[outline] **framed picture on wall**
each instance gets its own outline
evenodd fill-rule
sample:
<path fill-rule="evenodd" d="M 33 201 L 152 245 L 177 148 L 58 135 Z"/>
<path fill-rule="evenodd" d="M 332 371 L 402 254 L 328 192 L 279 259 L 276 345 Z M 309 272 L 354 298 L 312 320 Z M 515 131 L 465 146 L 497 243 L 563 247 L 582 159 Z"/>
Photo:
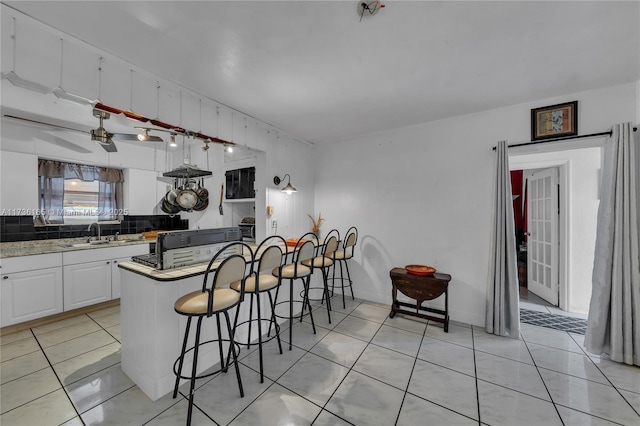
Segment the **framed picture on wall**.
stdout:
<path fill-rule="evenodd" d="M 531 111 L 531 137 L 532 141 L 578 135 L 578 109 L 577 101 L 571 102 L 533 109 Z"/>

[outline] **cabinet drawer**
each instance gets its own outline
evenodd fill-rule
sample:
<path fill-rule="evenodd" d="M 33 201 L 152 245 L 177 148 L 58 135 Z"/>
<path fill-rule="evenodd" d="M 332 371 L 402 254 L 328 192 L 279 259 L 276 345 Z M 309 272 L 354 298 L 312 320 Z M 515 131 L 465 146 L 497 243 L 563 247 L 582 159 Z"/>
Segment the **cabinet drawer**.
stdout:
<path fill-rule="evenodd" d="M 63 265 L 69 265 L 78 264 L 118 258 L 143 254 L 150 252 L 148 243 L 140 244 L 119 246 L 72 251 L 63 253 Z"/>
<path fill-rule="evenodd" d="M 62 266 L 62 253 L 53 253 L 47 254 L 15 257 L 2 259 L 2 264 L 1 273 L 5 274 L 57 267 Z"/>

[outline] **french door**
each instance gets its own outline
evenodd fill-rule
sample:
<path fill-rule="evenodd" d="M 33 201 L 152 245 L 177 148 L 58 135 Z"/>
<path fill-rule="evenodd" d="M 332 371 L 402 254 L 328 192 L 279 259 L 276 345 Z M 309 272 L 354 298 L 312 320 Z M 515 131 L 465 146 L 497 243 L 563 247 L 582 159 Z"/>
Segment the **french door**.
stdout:
<path fill-rule="evenodd" d="M 553 305 L 558 306 L 559 282 L 558 250 L 559 242 L 558 225 L 559 221 L 558 198 L 558 168 L 550 168 L 531 174 L 528 178 L 528 198 L 527 209 L 528 217 L 527 224 L 528 228 L 527 259 L 527 277 L 528 289 Z"/>

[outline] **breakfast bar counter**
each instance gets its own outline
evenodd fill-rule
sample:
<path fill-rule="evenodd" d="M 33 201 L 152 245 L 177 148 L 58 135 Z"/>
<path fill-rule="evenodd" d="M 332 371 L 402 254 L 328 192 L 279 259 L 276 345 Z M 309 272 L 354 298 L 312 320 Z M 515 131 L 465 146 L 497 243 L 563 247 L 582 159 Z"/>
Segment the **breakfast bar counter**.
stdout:
<path fill-rule="evenodd" d="M 121 368 L 143 391 L 151 400 L 156 400 L 173 390 L 175 378 L 173 371 L 173 364 L 179 355 L 187 319 L 174 311 L 174 305 L 177 299 L 186 294 L 201 289 L 208 262 L 164 270 L 160 270 L 134 262 L 120 262 L 119 267 L 121 274 Z M 198 364 L 199 371 L 203 371 L 219 362 L 219 351 L 212 345 L 201 347 Z M 205 341 L 217 338 L 217 330 L 215 321 L 204 321 L 202 330 L 201 339 Z M 246 331 L 238 329 L 237 338 L 246 340 Z M 282 297 L 288 298 L 288 289 L 284 285 L 280 292 Z M 264 303 L 263 310 L 268 313 L 268 303 Z M 245 252 L 245 257 L 249 263 L 252 257 Z M 238 323 L 246 320 L 241 313 Z M 219 263 L 214 263 L 211 270 L 215 270 Z M 293 251 L 289 246 L 287 251 Z"/>

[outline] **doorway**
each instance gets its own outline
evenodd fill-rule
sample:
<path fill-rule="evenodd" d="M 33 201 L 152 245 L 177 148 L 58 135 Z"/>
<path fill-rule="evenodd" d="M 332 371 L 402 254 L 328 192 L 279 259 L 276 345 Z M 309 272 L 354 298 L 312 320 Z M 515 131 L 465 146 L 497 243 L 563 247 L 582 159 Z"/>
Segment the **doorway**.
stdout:
<path fill-rule="evenodd" d="M 545 309 L 554 309 L 560 313 L 587 314 L 591 293 L 591 276 L 595 246 L 595 238 L 600 184 L 601 146 L 556 151 L 515 154 L 509 153 L 510 170 L 523 170 L 522 195 L 521 206 L 533 208 L 530 183 L 527 177 L 533 173 L 557 171 L 557 185 L 552 185 L 550 180 L 548 189 L 557 188 L 557 194 L 542 192 L 543 200 L 537 200 L 536 211 L 543 220 L 535 225 L 535 230 L 541 239 L 536 240 L 535 249 L 532 242 L 527 241 L 526 255 L 520 254 L 519 260 L 528 260 L 535 255 L 538 262 L 535 267 L 537 280 L 542 275 L 542 285 L 557 296 L 557 300 L 552 298 L 551 302 L 541 302 Z M 556 273 L 546 269 L 546 261 L 553 261 L 554 256 L 557 260 L 557 290 L 546 286 L 546 282 L 553 283 L 553 279 L 546 281 L 547 277 L 553 278 Z M 557 226 L 546 222 L 546 214 L 557 209 L 551 204 L 547 206 L 553 199 L 558 201 Z M 531 290 L 530 281 L 533 277 L 533 266 L 526 266 L 526 293 Z M 528 194 L 523 192 L 526 185 Z M 541 196 L 538 188 L 538 199 Z M 557 243 L 552 241 L 557 237 Z M 548 237 L 553 237 L 547 242 Z"/>

